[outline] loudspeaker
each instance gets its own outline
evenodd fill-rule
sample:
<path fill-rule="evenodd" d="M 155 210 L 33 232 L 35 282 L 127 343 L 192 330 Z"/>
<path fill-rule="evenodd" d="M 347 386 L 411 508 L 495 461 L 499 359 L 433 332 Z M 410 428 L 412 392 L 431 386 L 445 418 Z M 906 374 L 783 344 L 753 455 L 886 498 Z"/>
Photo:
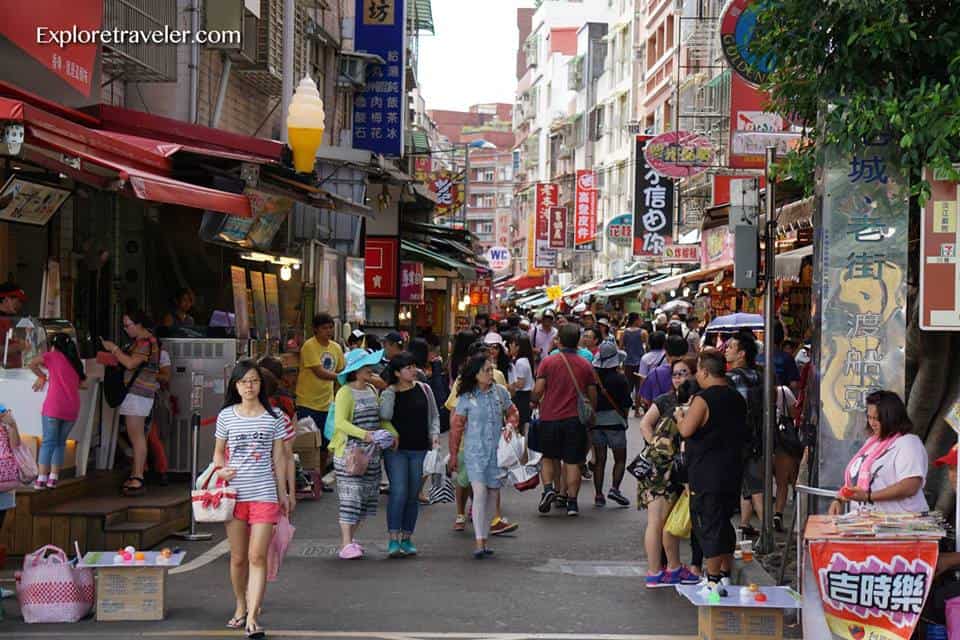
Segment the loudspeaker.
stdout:
<path fill-rule="evenodd" d="M 759 243 L 757 227 L 750 225 L 736 225 L 734 233 L 734 287 L 738 289 L 756 289 L 758 285 L 759 257 Z"/>

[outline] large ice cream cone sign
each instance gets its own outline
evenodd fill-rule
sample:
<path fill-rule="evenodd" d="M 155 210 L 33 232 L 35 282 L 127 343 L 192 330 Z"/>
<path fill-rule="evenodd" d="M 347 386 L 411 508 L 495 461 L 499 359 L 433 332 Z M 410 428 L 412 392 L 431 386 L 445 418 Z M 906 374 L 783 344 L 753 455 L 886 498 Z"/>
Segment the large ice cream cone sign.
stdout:
<path fill-rule="evenodd" d="M 300 173 L 308 173 L 313 171 L 316 152 L 322 141 L 325 128 L 324 123 L 325 117 L 324 106 L 315 83 L 309 76 L 304 76 L 296 89 L 290 104 L 286 122 L 288 137 L 288 143 L 292 149 L 295 169 Z"/>

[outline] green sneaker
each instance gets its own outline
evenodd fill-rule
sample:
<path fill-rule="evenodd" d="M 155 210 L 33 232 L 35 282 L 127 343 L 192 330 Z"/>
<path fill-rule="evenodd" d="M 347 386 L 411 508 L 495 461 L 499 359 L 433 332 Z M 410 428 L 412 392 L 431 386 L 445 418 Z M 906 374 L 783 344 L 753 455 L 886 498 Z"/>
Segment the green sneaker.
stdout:
<path fill-rule="evenodd" d="M 398 558 L 403 557 L 406 553 L 402 546 L 400 542 L 395 540 L 390 540 L 388 546 L 388 554 L 390 558 Z"/>
<path fill-rule="evenodd" d="M 405 555 L 412 556 L 417 555 L 417 550 L 411 540 L 407 539 L 401 541 L 399 546 L 402 551 Z"/>

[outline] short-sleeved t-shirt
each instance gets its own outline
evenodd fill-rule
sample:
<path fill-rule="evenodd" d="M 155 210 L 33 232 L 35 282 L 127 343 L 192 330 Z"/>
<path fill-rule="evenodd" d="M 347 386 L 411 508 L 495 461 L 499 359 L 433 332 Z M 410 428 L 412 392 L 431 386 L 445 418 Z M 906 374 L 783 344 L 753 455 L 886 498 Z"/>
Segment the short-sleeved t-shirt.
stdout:
<path fill-rule="evenodd" d="M 80 379 L 79 375 L 65 355 L 58 351 L 52 350 L 43 354 L 43 365 L 48 373 L 48 388 L 41 412 L 43 416 L 69 421 L 75 421 L 78 417 L 80 405 L 79 390 Z"/>
<path fill-rule="evenodd" d="M 215 437 L 226 441 L 228 455 L 227 466 L 236 469 L 237 473 L 230 485 L 237 493 L 237 502 L 278 502 L 277 491 L 273 465 L 272 452 L 274 441 L 283 440 L 288 436 L 287 426 L 289 422 L 279 411 L 275 417 L 266 412 L 256 417 L 243 417 L 236 412 L 237 404 L 222 410 L 217 417 Z"/>
<path fill-rule="evenodd" d="M 596 386 L 592 365 L 584 359 L 576 356 L 575 352 L 565 350 L 557 354 L 551 355 L 544 359 L 537 372 L 537 377 L 545 379 L 546 388 L 540 402 L 540 419 L 548 421 L 556 421 L 578 417 L 577 400 L 577 389 L 563 360 L 565 358 L 577 380 L 581 392 L 587 394 L 588 386 Z"/>
<path fill-rule="evenodd" d="M 637 374 L 644 377 L 648 376 L 651 370 L 666 363 L 666 351 L 661 349 L 659 350 L 649 351 L 641 357 L 638 367 Z"/>
<path fill-rule="evenodd" d="M 520 357 L 515 362 L 511 371 L 510 382 L 511 384 L 522 378 L 524 382 L 522 387 L 517 389 L 517 391 L 532 391 L 534 384 L 534 378 L 531 364 L 529 359 L 525 357 Z"/>
<path fill-rule="evenodd" d="M 549 331 L 543 328 L 542 325 L 538 325 L 530 330 L 528 334 L 534 349 L 540 348 L 541 352 L 541 359 L 552 349 L 553 341 L 558 333 L 557 327 L 552 327 Z"/>
<path fill-rule="evenodd" d="M 145 338 L 137 338 L 129 355 L 134 356 L 146 356 L 146 361 L 127 393 L 148 398 L 154 398 L 159 388 L 159 383 L 157 379 L 160 363 L 160 349 L 155 336 L 151 335 Z M 136 372 L 136 367 L 135 369 L 125 371 L 124 380 L 128 385 Z"/>
<path fill-rule="evenodd" d="M 776 378 L 777 385 L 787 385 L 800 380 L 799 370 L 793 357 L 781 350 L 774 350 L 773 359 Z"/>
<path fill-rule="evenodd" d="M 874 493 L 910 477 L 919 477 L 925 482 L 928 465 L 928 456 L 922 441 L 915 434 L 905 434 L 894 441 L 887 451 L 874 461 L 871 471 L 875 475 L 870 488 Z M 854 503 L 858 508 L 887 512 L 928 512 L 929 507 L 923 493 L 923 483 L 919 490 L 911 497 L 894 501 L 880 501 L 869 504 Z"/>
<path fill-rule="evenodd" d="M 345 366 L 344 354 L 339 344 L 331 340 L 326 345 L 322 345 L 313 336 L 302 345 L 300 352 L 300 369 L 296 387 L 297 405 L 318 411 L 327 411 L 334 398 L 334 380 L 322 380 L 312 371 L 313 367 L 320 366 L 324 369 L 333 373 L 341 371 Z"/>

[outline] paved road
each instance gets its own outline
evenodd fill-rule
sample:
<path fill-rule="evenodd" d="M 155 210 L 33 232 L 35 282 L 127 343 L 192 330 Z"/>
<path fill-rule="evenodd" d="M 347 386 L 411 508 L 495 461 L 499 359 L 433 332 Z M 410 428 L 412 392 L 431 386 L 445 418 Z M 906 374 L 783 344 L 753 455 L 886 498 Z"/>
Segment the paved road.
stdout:
<path fill-rule="evenodd" d="M 536 511 L 537 492 L 518 493 L 511 488 L 504 493 L 505 515 L 522 525 L 515 535 L 494 538 L 495 559 L 480 561 L 471 559 L 472 534 L 452 532 L 453 504 L 424 507 L 415 538 L 420 554 L 417 558 L 394 560 L 386 558 L 385 498 L 381 500 L 381 513 L 360 532 L 359 539 L 369 551 L 366 560 L 347 562 L 335 559 L 338 537 L 335 494 L 327 494 L 319 501 L 300 504 L 295 519 L 296 537 L 276 583 L 268 584 L 262 621 L 272 637 L 417 639 L 425 638 L 482 638 L 513 640 L 536 637 L 575 640 L 579 638 L 644 639 L 694 638 L 697 630 L 696 610 L 671 589 L 645 590 L 642 536 L 645 515 L 634 508 L 592 507 L 592 486 L 581 490 L 581 517 L 571 519 L 559 512 L 541 518 Z M 100 623 L 86 621 L 70 626 L 24 625 L 9 615 L 15 605 L 7 600 L 8 621 L 0 623 L 0 634 L 13 633 L 15 637 L 237 637 L 223 626 L 233 609 L 222 528 L 213 526 L 214 542 L 183 545 L 194 560 L 183 572 L 168 577 L 168 619 L 154 623 Z M 623 490 L 633 501 L 636 484 L 628 477 Z M 635 424 L 630 433 L 632 451 L 641 436 Z"/>

